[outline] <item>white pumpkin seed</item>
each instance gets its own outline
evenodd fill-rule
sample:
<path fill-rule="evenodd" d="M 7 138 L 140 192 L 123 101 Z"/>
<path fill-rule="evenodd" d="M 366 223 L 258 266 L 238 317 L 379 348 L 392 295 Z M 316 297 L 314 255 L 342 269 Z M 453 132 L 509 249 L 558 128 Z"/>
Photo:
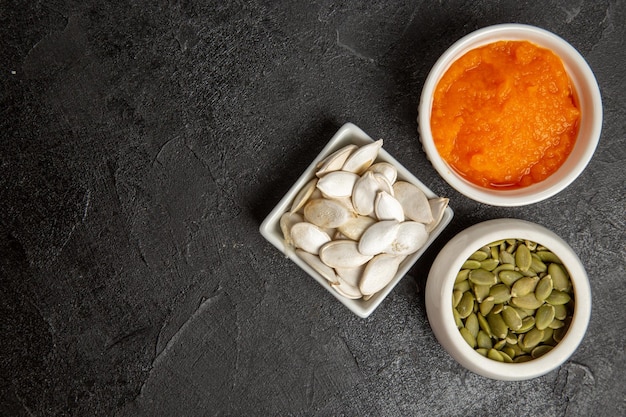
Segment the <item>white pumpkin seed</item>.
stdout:
<path fill-rule="evenodd" d="M 349 238 L 353 240 L 359 240 L 366 229 L 368 228 L 376 222 L 376 220 L 368 216 L 358 216 L 351 218 L 337 229 L 340 231 L 340 232 Z"/>
<path fill-rule="evenodd" d="M 365 216 L 372 214 L 374 211 L 375 200 L 379 192 L 384 191 L 393 196 L 393 188 L 385 177 L 380 174 L 376 174 L 368 171 L 360 177 L 355 184 L 352 196 L 352 203 L 355 211 L 359 214 Z"/>
<path fill-rule="evenodd" d="M 396 220 L 400 222 L 405 220 L 403 209 L 399 201 L 385 191 L 380 191 L 375 199 L 374 208 L 374 213 L 379 220 Z"/>
<path fill-rule="evenodd" d="M 327 173 L 340 170 L 349 156 L 359 146 L 352 144 L 345 146 L 334 152 L 325 158 L 316 165 L 318 169 L 316 173 L 317 176 L 320 177 Z"/>
<path fill-rule="evenodd" d="M 365 231 L 361 237 L 358 244 L 358 249 L 361 254 L 373 256 L 381 253 L 391 246 L 396 239 L 401 222 L 393 220 L 386 220 L 374 223 L 367 229 Z"/>
<path fill-rule="evenodd" d="M 331 240 L 328 234 L 318 227 L 308 222 L 295 223 L 291 228 L 291 238 L 295 247 L 316 255 L 318 254 L 321 247 L 325 244 L 331 241 Z"/>
<path fill-rule="evenodd" d="M 392 281 L 396 274 L 400 263 L 398 257 L 388 254 L 379 254 L 372 258 L 365 267 L 359 286 L 361 293 L 369 295 L 373 294 L 381 290 Z"/>
<path fill-rule="evenodd" d="M 293 246 L 293 241 L 291 237 L 291 229 L 294 224 L 299 223 L 304 221 L 303 216 L 297 213 L 287 212 L 281 216 L 279 223 L 284 239 L 285 246 L 289 247 Z"/>
<path fill-rule="evenodd" d="M 393 186 L 395 198 L 400 202 L 404 210 L 404 215 L 411 220 L 425 224 L 429 224 L 434 221 L 430 205 L 427 198 L 423 191 L 413 184 L 403 181 L 398 181 Z"/>
<path fill-rule="evenodd" d="M 314 199 L 307 203 L 304 208 L 304 218 L 315 225 L 324 228 L 336 228 L 347 222 L 350 218 L 354 217 L 347 207 L 343 204 L 337 201 L 328 199 Z"/>
<path fill-rule="evenodd" d="M 317 182 L 317 188 L 321 190 L 323 194 L 331 198 L 347 197 L 351 196 L 354 185 L 359 178 L 359 176 L 353 173 L 344 171 L 334 171 L 336 172 L 331 172 L 321 178 Z"/>
<path fill-rule="evenodd" d="M 336 275 L 340 277 L 349 284 L 353 286 L 358 287 L 364 270 L 367 263 L 353 268 L 335 268 Z"/>
<path fill-rule="evenodd" d="M 383 140 L 380 139 L 372 143 L 362 146 L 358 149 L 352 152 L 344 164 L 342 170 L 356 173 L 360 175 L 368 168 L 370 167 L 377 158 L 379 149 L 383 146 Z"/>
<path fill-rule="evenodd" d="M 396 255 L 408 255 L 415 252 L 425 245 L 429 235 L 426 231 L 426 228 L 424 224 L 418 222 L 408 221 L 404 222 L 400 223 L 394 240 L 391 243 L 384 251 L 384 252 Z"/>
<path fill-rule="evenodd" d="M 292 203 L 290 211 L 295 213 L 303 207 L 307 202 L 316 188 L 317 178 L 313 178 L 298 192 Z"/>
<path fill-rule="evenodd" d="M 337 285 L 332 284 L 332 288 L 336 291 L 341 295 L 347 298 L 352 299 L 359 299 L 363 296 L 358 287 L 351 285 L 345 281 L 339 276 Z"/>
<path fill-rule="evenodd" d="M 379 182 L 379 187 L 381 191 L 385 191 L 386 192 L 392 196 L 394 196 L 393 183 L 390 182 L 387 177 L 380 173 L 373 173 L 374 178 Z"/>
<path fill-rule="evenodd" d="M 296 254 L 312 268 L 328 281 L 332 284 L 334 283 L 338 283 L 337 275 L 333 269 L 329 267 L 320 260 L 319 256 L 310 253 L 300 249 L 296 249 Z"/>
<path fill-rule="evenodd" d="M 388 180 L 390 184 L 394 184 L 397 178 L 397 170 L 392 164 L 385 162 L 379 162 L 370 166 L 367 170 L 374 173 L 378 173 L 384 176 Z"/>
<path fill-rule="evenodd" d="M 309 200 L 324 198 L 325 198 L 320 190 L 316 187 L 315 188 L 312 194 L 310 195 Z"/>
<path fill-rule="evenodd" d="M 429 233 L 437 227 L 443 217 L 445 210 L 448 206 L 449 202 L 449 198 L 440 197 L 428 200 L 431 211 L 433 217 L 433 221 L 427 224 L 426 228 Z"/>
<path fill-rule="evenodd" d="M 356 242 L 349 240 L 339 240 L 337 241 L 331 241 L 322 246 L 319 250 L 320 259 L 327 265 L 333 268 L 353 268 L 362 265 L 370 260 L 373 256 L 364 255 L 359 252 Z"/>
<path fill-rule="evenodd" d="M 335 229 L 335 230 L 331 237 L 332 240 L 353 240 L 346 236 L 337 229 Z"/>

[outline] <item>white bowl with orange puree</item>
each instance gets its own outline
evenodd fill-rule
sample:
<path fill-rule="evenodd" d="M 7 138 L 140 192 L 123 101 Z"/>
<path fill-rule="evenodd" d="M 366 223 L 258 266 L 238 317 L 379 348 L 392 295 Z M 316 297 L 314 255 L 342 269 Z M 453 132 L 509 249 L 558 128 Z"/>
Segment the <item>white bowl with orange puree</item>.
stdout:
<path fill-rule="evenodd" d="M 451 46 L 433 66 L 422 91 L 418 116 L 420 140 L 429 159 L 440 175 L 459 192 L 477 201 L 496 206 L 519 206 L 542 201 L 563 190 L 577 178 L 589 163 L 599 140 L 602 121 L 602 106 L 600 92 L 594 74 L 585 60 L 569 43 L 552 33 L 536 27 L 519 24 L 504 24 L 483 28 L 464 37 Z"/>

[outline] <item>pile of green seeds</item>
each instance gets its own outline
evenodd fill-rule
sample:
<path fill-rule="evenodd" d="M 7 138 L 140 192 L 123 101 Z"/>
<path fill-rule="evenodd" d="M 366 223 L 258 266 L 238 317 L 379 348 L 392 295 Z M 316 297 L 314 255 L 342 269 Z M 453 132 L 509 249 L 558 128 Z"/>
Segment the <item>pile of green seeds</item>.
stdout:
<path fill-rule="evenodd" d="M 496 361 L 513 363 L 524 362 L 537 358 L 548 352 L 564 337 L 572 318 L 574 302 L 573 288 L 568 274 L 560 259 L 547 248 L 527 240 L 507 239 L 490 243 L 473 253 L 464 263 L 456 278 L 452 297 L 453 313 L 457 327 L 466 342 L 480 354 Z"/>

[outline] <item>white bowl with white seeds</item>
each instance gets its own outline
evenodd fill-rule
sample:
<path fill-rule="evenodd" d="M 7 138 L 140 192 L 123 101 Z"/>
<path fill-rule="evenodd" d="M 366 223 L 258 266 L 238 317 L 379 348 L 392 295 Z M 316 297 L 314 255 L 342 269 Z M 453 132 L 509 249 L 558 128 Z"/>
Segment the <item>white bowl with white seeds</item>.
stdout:
<path fill-rule="evenodd" d="M 383 148 L 383 140 L 374 140 L 354 124 L 344 124 L 262 223 L 259 230 L 265 238 L 325 288 L 339 301 L 359 317 L 366 318 L 374 311 L 449 223 L 454 215 L 447 199 L 436 195 L 388 153 Z"/>

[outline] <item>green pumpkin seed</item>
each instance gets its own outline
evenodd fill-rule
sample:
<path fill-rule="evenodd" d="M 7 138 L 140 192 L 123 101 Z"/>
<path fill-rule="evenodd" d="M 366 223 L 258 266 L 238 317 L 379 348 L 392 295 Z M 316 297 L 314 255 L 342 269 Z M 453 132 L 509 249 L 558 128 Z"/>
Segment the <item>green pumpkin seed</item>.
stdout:
<path fill-rule="evenodd" d="M 481 250 L 479 250 L 470 255 L 469 259 L 471 260 L 482 261 L 486 259 L 489 255 L 485 252 Z"/>
<path fill-rule="evenodd" d="M 515 263 L 519 270 L 523 272 L 528 270 L 531 266 L 532 260 L 531 254 L 529 248 L 524 244 L 520 244 L 515 252 Z"/>
<path fill-rule="evenodd" d="M 551 275 L 548 274 L 541 278 L 537 285 L 535 289 L 535 296 L 538 300 L 543 301 L 547 299 L 553 289 L 553 284 L 552 280 Z"/>
<path fill-rule="evenodd" d="M 516 355 L 516 353 L 514 349 L 509 346 L 504 346 L 506 347 L 502 348 L 501 353 L 505 354 L 510 358 L 514 358 Z"/>
<path fill-rule="evenodd" d="M 489 349 L 487 353 L 487 357 L 493 360 L 499 361 L 500 362 L 504 362 L 504 359 L 501 353 L 495 349 L 491 348 L 493 349 Z"/>
<path fill-rule="evenodd" d="M 507 348 L 509 348 L 515 352 L 515 355 L 513 356 L 519 356 L 524 354 L 524 352 L 518 344 L 517 338 L 514 344 L 507 343 Z"/>
<path fill-rule="evenodd" d="M 482 303 L 480 303 L 479 307 L 479 311 L 482 315 L 486 317 L 491 311 L 495 305 L 494 298 L 490 296 L 486 298 L 485 298 Z"/>
<path fill-rule="evenodd" d="M 490 288 L 489 292 L 489 296 L 494 298 L 494 304 L 499 304 L 504 303 L 509 301 L 511 297 L 511 294 L 508 286 L 504 284 L 496 284 Z"/>
<path fill-rule="evenodd" d="M 477 315 L 473 313 L 469 315 L 465 321 L 465 327 L 472 335 L 475 339 L 477 337 L 479 330 L 479 325 L 477 317 Z"/>
<path fill-rule="evenodd" d="M 535 325 L 538 330 L 543 330 L 547 328 L 551 324 L 554 319 L 555 315 L 555 307 L 549 304 L 545 304 L 539 307 L 535 316 Z"/>
<path fill-rule="evenodd" d="M 532 349 L 538 345 L 543 337 L 543 331 L 538 329 L 535 327 L 526 333 L 523 339 L 522 347 L 528 349 Z"/>
<path fill-rule="evenodd" d="M 508 345 L 516 345 L 517 343 L 517 338 L 515 334 L 509 333 L 505 339 Z"/>
<path fill-rule="evenodd" d="M 534 310 L 523 309 L 518 307 L 512 307 L 515 308 L 517 312 L 521 319 L 523 319 L 529 316 L 534 316 Z"/>
<path fill-rule="evenodd" d="M 563 328 L 564 326 L 565 328 L 565 322 L 561 320 L 555 319 L 549 324 L 549 326 L 548 327 L 554 330 Z"/>
<path fill-rule="evenodd" d="M 519 356 L 516 356 L 513 361 L 515 362 L 513 363 L 522 363 L 530 361 L 534 359 L 532 356 L 528 355 L 523 355 Z"/>
<path fill-rule="evenodd" d="M 532 257 L 531 266 L 530 268 L 538 273 L 542 272 L 546 272 L 547 268 L 546 264 L 542 262 L 540 258 L 535 254 L 532 254 L 531 257 Z"/>
<path fill-rule="evenodd" d="M 475 351 L 483 356 L 487 356 L 488 349 L 486 348 L 477 348 Z"/>
<path fill-rule="evenodd" d="M 519 330 L 522 326 L 522 320 L 517 312 L 514 308 L 507 305 L 503 307 L 502 313 L 502 317 L 508 328 L 514 331 Z"/>
<path fill-rule="evenodd" d="M 548 327 L 549 328 L 544 329 L 544 335 L 541 341 L 541 343 L 548 344 L 553 340 L 553 336 L 554 330 Z"/>
<path fill-rule="evenodd" d="M 453 293 L 452 303 L 454 308 L 456 308 L 461 299 L 463 295 L 462 291 L 454 290 Z"/>
<path fill-rule="evenodd" d="M 496 276 L 491 272 L 484 269 L 473 269 L 469 274 L 469 279 L 472 283 L 480 285 L 492 285 L 496 284 L 497 280 Z"/>
<path fill-rule="evenodd" d="M 552 350 L 554 348 L 551 346 L 546 345 L 542 345 L 534 348 L 531 353 L 532 358 L 538 358 L 544 355 Z"/>
<path fill-rule="evenodd" d="M 468 280 L 464 280 L 454 285 L 453 289 L 456 290 L 463 292 L 463 293 L 469 291 L 470 289 L 470 284 Z"/>
<path fill-rule="evenodd" d="M 555 305 L 562 305 L 568 303 L 571 299 L 570 295 L 566 292 L 557 290 L 553 290 L 550 295 L 550 296 L 547 297 L 545 301 L 550 304 Z"/>
<path fill-rule="evenodd" d="M 514 297 L 510 299 L 510 304 L 516 307 L 522 308 L 533 309 L 533 310 L 539 308 L 544 302 L 536 299 L 534 293 L 531 293 L 521 297 Z"/>
<path fill-rule="evenodd" d="M 517 331 L 516 329 L 516 333 L 525 333 L 534 328 L 535 324 L 535 319 L 532 315 L 523 319 L 522 320 L 522 325 Z"/>
<path fill-rule="evenodd" d="M 553 330 L 553 340 L 557 343 L 558 343 L 562 340 L 566 333 L 568 329 L 564 327 L 561 327 L 561 328 Z"/>
<path fill-rule="evenodd" d="M 498 260 L 499 258 L 499 250 L 497 246 L 493 246 L 489 247 L 490 250 L 490 254 L 491 258 Z"/>
<path fill-rule="evenodd" d="M 522 278 L 523 276 L 520 272 L 512 270 L 504 270 L 499 272 L 499 277 L 502 282 L 510 287 L 518 280 Z"/>
<path fill-rule="evenodd" d="M 469 331 L 467 328 L 463 327 L 459 329 L 459 330 L 463 338 L 470 347 L 475 348 L 476 346 L 476 341 L 474 337 Z"/>
<path fill-rule="evenodd" d="M 555 318 L 559 320 L 564 320 L 567 316 L 567 309 L 566 305 L 562 304 L 563 305 L 558 305 L 554 306 L 555 308 Z"/>
<path fill-rule="evenodd" d="M 463 327 L 463 323 L 461 318 L 457 310 L 454 307 L 453 311 L 453 315 L 455 322 L 456 325 L 459 329 Z"/>
<path fill-rule="evenodd" d="M 492 341 L 490 337 L 486 332 L 481 329 L 478 333 L 476 338 L 477 344 L 480 348 L 484 348 L 489 349 L 493 347 Z"/>
<path fill-rule="evenodd" d="M 488 271 L 492 271 L 499 265 L 499 261 L 497 259 L 493 259 L 489 258 L 491 259 L 486 259 L 482 261 L 481 262 L 481 268 L 486 270 Z"/>
<path fill-rule="evenodd" d="M 529 354 L 531 354 L 530 353 L 532 349 L 531 348 L 527 348 L 524 344 L 524 339 L 526 335 L 525 333 L 523 334 L 518 335 L 518 345 L 523 352 Z"/>
<path fill-rule="evenodd" d="M 553 288 L 560 291 L 565 291 L 569 289 L 570 285 L 570 280 L 568 275 L 566 271 L 562 265 L 555 263 L 551 263 L 548 267 L 548 272 L 551 276 L 553 281 Z"/>
<path fill-rule="evenodd" d="M 463 295 L 459 303 L 456 308 L 458 312 L 460 317 L 464 319 L 468 317 L 473 311 L 475 299 L 473 295 L 470 291 L 466 291 Z"/>
<path fill-rule="evenodd" d="M 468 279 L 469 274 L 470 270 L 468 269 L 463 269 L 458 272 L 455 280 L 455 284 L 456 284 Z"/>
<path fill-rule="evenodd" d="M 527 240 L 525 240 L 525 244 L 529 249 L 531 251 L 535 251 L 537 247 L 538 246 L 536 242 L 531 241 Z"/>
<path fill-rule="evenodd" d="M 477 316 L 480 328 L 491 338 L 492 334 L 491 329 L 485 316 L 478 314 Z"/>
<path fill-rule="evenodd" d="M 509 328 L 504 321 L 501 315 L 497 314 L 490 313 L 487 317 L 487 321 L 490 327 L 492 335 L 499 339 L 504 339 L 508 333 Z"/>
<path fill-rule="evenodd" d="M 513 361 L 511 357 L 505 352 L 502 350 L 501 349 L 500 354 L 503 358 L 503 361 L 506 363 L 513 363 Z"/>
<path fill-rule="evenodd" d="M 501 339 L 503 340 L 500 340 L 493 345 L 493 348 L 497 350 L 501 350 L 502 348 L 506 346 L 506 339 Z"/>
<path fill-rule="evenodd" d="M 490 295 L 490 286 L 488 285 L 481 285 L 473 284 L 472 287 L 476 300 L 478 303 L 482 303 L 484 299 Z"/>
<path fill-rule="evenodd" d="M 513 264 L 500 264 L 499 266 L 495 268 L 492 272 L 497 276 L 499 277 L 500 272 L 506 270 L 510 271 L 514 271 L 515 267 L 515 265 Z"/>
<path fill-rule="evenodd" d="M 497 314 L 501 313 L 502 310 L 504 305 L 502 303 L 500 304 L 495 304 L 491 311 L 492 314 Z"/>
<path fill-rule="evenodd" d="M 511 297 L 522 297 L 535 291 L 535 289 L 539 281 L 539 278 L 535 276 L 536 277 L 524 277 L 516 281 L 513 285 L 511 289 Z"/>
<path fill-rule="evenodd" d="M 545 250 L 537 250 L 536 255 L 545 263 L 553 263 L 562 264 L 562 261 L 553 253 L 549 251 Z"/>
<path fill-rule="evenodd" d="M 501 245 L 501 244 L 505 242 L 505 240 L 503 239 L 501 240 L 495 241 L 488 244 L 487 246 L 490 247 L 497 247 Z"/>
<path fill-rule="evenodd" d="M 516 307 L 517 310 L 525 313 L 527 317 L 528 316 L 534 316 L 536 313 L 536 309 L 532 309 Z"/>
<path fill-rule="evenodd" d="M 515 240 L 510 240 L 512 241 L 507 241 L 508 246 L 506 247 L 506 251 L 512 254 L 514 253 L 518 245 L 518 242 Z"/>
<path fill-rule="evenodd" d="M 526 271 L 520 271 L 520 273 L 526 277 L 534 277 L 539 275 L 531 268 L 530 268 Z"/>
<path fill-rule="evenodd" d="M 465 261 L 462 267 L 462 269 L 467 269 L 474 270 L 480 268 L 480 262 L 476 260 L 470 259 L 469 259 Z"/>
<path fill-rule="evenodd" d="M 515 257 L 509 252 L 505 250 L 501 250 L 499 254 L 499 259 L 501 264 L 510 264 L 515 265 Z"/>

